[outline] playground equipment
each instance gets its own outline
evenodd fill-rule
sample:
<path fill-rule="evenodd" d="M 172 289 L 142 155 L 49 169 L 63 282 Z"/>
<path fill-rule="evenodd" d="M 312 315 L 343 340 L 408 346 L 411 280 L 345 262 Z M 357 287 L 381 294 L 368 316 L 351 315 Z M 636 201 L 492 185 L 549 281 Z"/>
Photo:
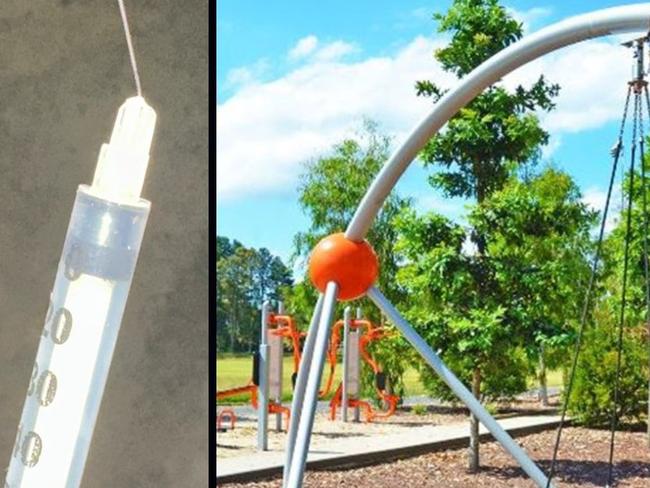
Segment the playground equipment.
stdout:
<path fill-rule="evenodd" d="M 222 423 L 227 416 L 230 424 L 230 430 L 234 430 L 235 426 L 236 419 L 236 415 L 233 409 L 229 408 L 225 408 L 219 413 L 217 417 L 217 432 L 224 432 L 228 430 L 224 427 L 222 427 Z"/>
<path fill-rule="evenodd" d="M 385 375 L 377 363 L 370 355 L 367 348 L 371 342 L 380 340 L 388 335 L 384 328 L 374 326 L 369 320 L 351 319 L 351 307 L 346 307 L 344 314 L 344 320 L 337 321 L 332 328 L 330 343 L 328 351 L 329 373 L 325 388 L 320 394 L 321 398 L 331 391 L 337 362 L 338 350 L 341 343 L 341 329 L 345 330 L 343 336 L 344 349 L 343 356 L 343 378 L 330 402 L 330 419 L 335 420 L 337 408 L 342 408 L 342 420 L 347 422 L 347 413 L 348 407 L 355 408 L 355 420 L 359 421 L 359 409 L 363 409 L 365 414 L 365 420 L 369 422 L 390 417 L 395 412 L 399 397 L 389 394 L 386 390 L 386 379 Z M 380 400 L 388 405 L 388 409 L 384 412 L 377 411 L 367 402 L 360 399 L 360 357 L 372 368 L 375 378 L 375 389 Z M 356 314 L 360 318 L 360 309 Z M 361 334 L 362 328 L 366 331 Z"/>
<path fill-rule="evenodd" d="M 290 414 L 290 409 L 282 405 L 283 367 L 283 343 L 285 339 L 289 340 L 292 347 L 293 359 L 292 383 L 297 376 L 300 359 L 300 340 L 305 334 L 297 329 L 295 322 L 291 316 L 284 314 L 283 305 L 279 302 L 277 314 L 270 312 L 268 301 L 263 306 L 262 318 L 263 322 L 261 334 L 266 339 L 261 342 L 260 351 L 253 355 L 253 371 L 251 380 L 246 385 L 229 389 L 217 391 L 217 400 L 223 400 L 227 398 L 244 394 L 249 395 L 252 407 L 258 411 L 263 408 L 266 413 L 265 418 L 270 414 L 276 414 L 276 431 L 282 431 L 282 418 L 285 418 L 285 428 L 288 429 Z M 260 359 L 263 345 L 266 349 L 265 353 L 268 359 L 267 367 L 262 369 Z M 262 403 L 260 391 L 261 387 L 266 389 L 266 401 Z M 266 429 L 264 435 L 264 441 L 260 449 L 265 451 L 267 444 Z M 233 411 L 230 417 L 233 428 L 236 418 Z M 217 417 L 218 424 L 223 413 L 228 411 L 224 410 Z M 258 436 L 262 427 L 258 426 Z"/>
<path fill-rule="evenodd" d="M 344 234 L 333 234 L 320 241 L 312 252 L 309 265 L 310 278 L 320 293 L 313 314 L 295 387 L 283 478 L 283 488 L 299 488 L 302 483 L 323 367 L 326 359 L 328 331 L 333 318 L 336 301 L 347 301 L 366 295 L 375 303 L 496 439 L 516 460 L 522 468 L 539 487 L 550 487 L 552 475 L 548 478 L 501 427 L 439 357 L 374 285 L 380 266 L 372 248 L 364 238 L 388 195 L 410 163 L 431 137 L 458 111 L 486 88 L 517 68 L 543 55 L 566 46 L 589 39 L 616 33 L 650 30 L 650 4 L 638 4 L 602 10 L 568 19 L 545 28 L 509 46 L 486 61 L 462 79 L 436 103 L 433 109 L 412 131 L 405 141 L 391 156 L 373 182 L 360 203 Z"/>

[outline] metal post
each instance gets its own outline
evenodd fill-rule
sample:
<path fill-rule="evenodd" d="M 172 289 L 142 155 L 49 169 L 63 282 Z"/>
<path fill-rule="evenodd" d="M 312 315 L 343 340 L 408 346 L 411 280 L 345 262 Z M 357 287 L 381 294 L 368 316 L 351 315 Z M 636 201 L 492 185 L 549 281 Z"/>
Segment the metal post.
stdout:
<path fill-rule="evenodd" d="M 354 422 L 360 422 L 360 409 L 357 405 L 354 409 Z M 356 312 L 356 318 L 357 320 L 361 320 L 363 318 L 362 311 L 361 307 L 357 307 Z M 360 374 L 361 370 L 361 364 L 357 364 L 357 369 Z M 357 359 L 360 363 L 360 355 L 357 355 Z M 359 391 L 360 389 L 360 385 L 359 385 Z M 359 380 L 360 382 L 360 377 Z"/>
<path fill-rule="evenodd" d="M 283 374 L 283 339 L 280 339 L 280 355 L 279 372 L 280 384 L 279 395 L 274 399 L 278 404 L 282 404 L 282 396 Z M 276 413 L 276 432 L 282 432 L 282 413 Z M 284 307 L 282 301 L 278 301 L 278 315 L 284 315 Z"/>
<path fill-rule="evenodd" d="M 403 319 L 399 313 L 377 288 L 371 287 L 366 294 L 395 325 L 426 361 L 438 374 L 469 409 L 483 424 L 498 442 L 515 458 L 522 468 L 539 487 L 547 487 L 547 478 L 544 474 L 522 449 L 496 421 L 445 364 L 414 329 Z"/>
<path fill-rule="evenodd" d="M 267 343 L 268 319 L 270 306 L 268 301 L 265 301 L 262 306 L 261 321 L 261 328 L 259 352 L 259 374 L 258 397 L 258 421 L 257 444 L 258 450 L 264 451 L 268 450 L 268 366 L 269 346 Z"/>
<path fill-rule="evenodd" d="M 285 488 L 288 480 L 288 472 L 293 455 L 295 444 L 298 426 L 301 416 L 305 390 L 309 373 L 309 366 L 312 362 L 313 354 L 317 331 L 323 304 L 323 294 L 319 295 L 311 320 L 306 339 L 304 344 L 294 390 L 291 409 L 290 423 L 288 433 L 285 463 L 283 471 L 283 488 Z"/>
<path fill-rule="evenodd" d="M 348 358 L 349 337 L 351 321 L 351 309 L 348 305 L 344 311 L 344 328 L 343 351 L 343 364 L 342 387 L 342 401 L 341 405 L 342 421 L 347 423 L 348 417 L 348 378 L 349 356 Z"/>
<path fill-rule="evenodd" d="M 335 282 L 329 282 L 325 290 L 322 313 L 318 323 L 312 361 L 309 365 L 309 371 L 301 415 L 298 425 L 294 450 L 290 463 L 286 488 L 301 488 L 302 484 L 318 397 L 323 367 L 325 362 L 328 343 L 328 337 L 331 323 L 335 312 L 338 286 Z"/>

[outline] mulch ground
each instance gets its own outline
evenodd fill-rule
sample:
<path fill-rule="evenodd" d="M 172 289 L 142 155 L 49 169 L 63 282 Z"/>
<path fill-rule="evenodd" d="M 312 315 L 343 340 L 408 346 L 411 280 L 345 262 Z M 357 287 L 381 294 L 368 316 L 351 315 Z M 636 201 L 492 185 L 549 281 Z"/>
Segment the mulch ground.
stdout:
<path fill-rule="evenodd" d="M 388 463 L 353 469 L 333 471 L 311 471 L 306 474 L 304 488 L 352 487 L 365 488 L 449 487 L 456 488 L 473 486 L 486 487 L 531 487 L 535 486 L 498 443 L 490 442 L 481 445 L 481 471 L 477 474 L 467 474 L 466 469 L 466 453 L 464 449 L 443 451 Z M 563 431 L 554 481 L 555 487 L 599 487 L 606 486 L 609 450 L 609 432 L 605 430 L 567 427 Z M 617 432 L 614 459 L 614 477 L 616 487 L 650 487 L 650 449 L 644 432 Z M 518 441 L 545 472 L 549 469 L 556 432 L 552 430 L 517 438 Z M 277 478 L 261 482 L 219 485 L 223 488 L 281 488 L 281 480 Z"/>

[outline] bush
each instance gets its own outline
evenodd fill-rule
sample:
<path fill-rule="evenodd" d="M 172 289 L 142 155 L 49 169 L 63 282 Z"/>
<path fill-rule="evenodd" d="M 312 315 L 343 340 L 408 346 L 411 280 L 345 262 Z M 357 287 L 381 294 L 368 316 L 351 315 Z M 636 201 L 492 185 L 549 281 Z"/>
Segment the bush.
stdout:
<path fill-rule="evenodd" d="M 615 314 L 609 313 L 607 317 L 585 331 L 582 348 L 569 404 L 569 413 L 582 423 L 592 426 L 607 426 L 611 420 L 611 411 L 614 400 L 617 355 L 616 348 L 618 336 Z M 619 393 L 619 422 L 640 422 L 647 412 L 648 388 L 648 353 L 646 339 L 645 324 L 639 323 L 633 327 L 626 327 L 624 334 Z"/>
<path fill-rule="evenodd" d="M 428 411 L 427 406 L 422 404 L 414 404 L 412 408 L 412 412 L 416 415 L 420 416 L 421 415 L 426 415 Z"/>

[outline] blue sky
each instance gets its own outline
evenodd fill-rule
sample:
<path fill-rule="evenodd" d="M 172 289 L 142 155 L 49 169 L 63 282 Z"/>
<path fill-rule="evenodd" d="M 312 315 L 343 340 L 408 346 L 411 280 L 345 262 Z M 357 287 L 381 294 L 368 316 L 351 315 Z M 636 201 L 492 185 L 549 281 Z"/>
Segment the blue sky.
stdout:
<path fill-rule="evenodd" d="M 220 0 L 217 9 L 217 234 L 238 239 L 247 246 L 266 247 L 286 260 L 290 256 L 293 235 L 309 225 L 297 204 L 296 183 L 303 162 L 326 153 L 333 143 L 357 129 L 363 117 L 373 118 L 398 143 L 430 108 L 427 101 L 416 97 L 412 85 L 417 79 L 430 78 L 450 87 L 454 80 L 440 70 L 430 53 L 445 40 L 436 33 L 431 13 L 445 10 L 450 1 L 366 1 L 345 2 Z M 544 153 L 545 159 L 570 172 L 579 184 L 587 202 L 598 208 L 603 204 L 609 163 L 608 152 L 614 141 L 631 64 L 630 55 L 617 44 L 628 36 L 595 40 L 559 51 L 514 72 L 503 81 L 507 85 L 531 82 L 542 73 L 562 86 L 556 112 L 542 118 L 543 125 L 551 133 L 551 141 Z M 516 1 L 503 2 L 530 32 L 571 15 L 623 4 L 623 2 L 599 0 L 562 2 L 551 0 L 546 2 Z M 455 218 L 462 214 L 464 203 L 446 200 L 426 184 L 427 171 L 414 162 L 397 187 L 402 194 L 413 196 L 420 210 L 434 209 Z"/>

